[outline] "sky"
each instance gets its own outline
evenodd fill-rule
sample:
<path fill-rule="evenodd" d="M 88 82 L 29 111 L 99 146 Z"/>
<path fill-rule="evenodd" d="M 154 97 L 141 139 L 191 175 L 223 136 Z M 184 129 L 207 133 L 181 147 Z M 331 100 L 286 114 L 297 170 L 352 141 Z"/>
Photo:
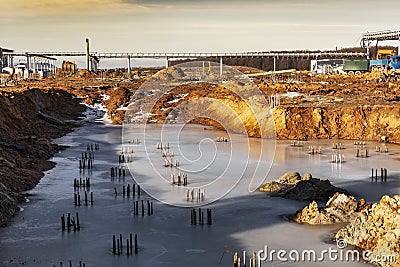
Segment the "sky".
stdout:
<path fill-rule="evenodd" d="M 84 51 L 86 36 L 90 39 L 91 51 L 104 52 L 237 52 L 306 49 L 331 49 L 358 46 L 362 32 L 400 28 L 396 23 L 400 4 L 398 0 L 274 0 L 162 0 L 0 0 L 0 46 L 18 51 Z"/>

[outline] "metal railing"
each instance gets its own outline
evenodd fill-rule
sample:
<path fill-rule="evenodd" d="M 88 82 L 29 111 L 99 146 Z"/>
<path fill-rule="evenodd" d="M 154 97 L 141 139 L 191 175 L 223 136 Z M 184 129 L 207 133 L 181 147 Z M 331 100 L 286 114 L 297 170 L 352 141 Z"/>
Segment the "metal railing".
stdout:
<path fill-rule="evenodd" d="M 373 41 L 378 40 L 376 41 L 393 40 L 400 40 L 400 30 L 386 30 L 384 31 L 380 31 L 363 33 L 361 39 L 365 41 Z"/>

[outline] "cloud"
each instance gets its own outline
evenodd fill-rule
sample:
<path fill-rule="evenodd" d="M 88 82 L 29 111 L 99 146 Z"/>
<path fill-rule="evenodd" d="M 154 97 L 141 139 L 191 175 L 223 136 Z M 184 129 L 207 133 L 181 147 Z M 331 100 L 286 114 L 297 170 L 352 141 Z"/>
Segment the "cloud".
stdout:
<path fill-rule="evenodd" d="M 377 6 L 373 0 L 248 0 L 93 0 L 1 0 L 0 32 L 6 37 L 0 45 L 22 50 L 26 49 L 49 50 L 55 49 L 80 50 L 85 37 L 91 37 L 94 50 L 101 51 L 178 51 L 192 50 L 201 51 L 238 51 L 298 48 L 310 46 L 321 48 L 344 44 L 353 44 L 355 39 L 363 32 L 390 28 L 397 25 L 387 13 L 387 6 L 391 6 L 394 11 L 400 7 L 398 0 L 387 0 L 391 5 Z"/>
<path fill-rule="evenodd" d="M 122 0 L 52 0 L 32 0 L 28 1 L 24 0 L 9 0 L 2 4 L 2 15 L 13 17 L 41 17 L 45 16 L 48 17 L 64 15 L 77 16 L 84 14 L 89 16 L 94 15 L 121 12 L 123 12 L 128 5 L 131 11 L 135 7 L 140 8 L 140 4 L 133 5 L 133 3 L 128 4 L 126 1 Z"/>

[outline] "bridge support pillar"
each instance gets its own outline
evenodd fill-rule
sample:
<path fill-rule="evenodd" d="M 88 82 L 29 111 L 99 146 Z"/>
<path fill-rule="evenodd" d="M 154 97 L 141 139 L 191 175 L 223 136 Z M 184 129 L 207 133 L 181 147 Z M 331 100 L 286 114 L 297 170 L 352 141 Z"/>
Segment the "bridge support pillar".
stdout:
<path fill-rule="evenodd" d="M 37 58 L 33 57 L 33 73 L 36 73 L 37 71 L 37 64 L 36 59 Z"/>
<path fill-rule="evenodd" d="M 0 48 L 0 73 L 4 67 L 3 58 L 3 51 L 1 47 Z"/>
<path fill-rule="evenodd" d="M 221 56 L 220 58 L 220 77 L 222 77 L 223 71 L 223 60 Z"/>
<path fill-rule="evenodd" d="M 99 63 L 95 58 L 91 58 L 90 62 L 91 64 L 91 71 L 96 72 L 97 72 L 98 67 L 98 63 Z"/>
<path fill-rule="evenodd" d="M 128 79 L 131 72 L 131 59 L 129 55 L 127 59 L 128 59 L 128 67 L 127 71 L 128 77 Z"/>
<path fill-rule="evenodd" d="M 13 56 L 9 56 L 9 67 L 13 67 L 14 65 L 13 60 Z"/>
<path fill-rule="evenodd" d="M 27 73 L 29 73 L 30 65 L 30 59 L 28 55 L 26 53 L 26 69 Z M 24 76 L 23 78 L 25 78 L 25 73 L 24 73 L 23 77 Z"/>
<path fill-rule="evenodd" d="M 166 60 L 166 64 L 165 67 L 168 68 L 169 66 L 169 61 L 167 56 L 165 59 Z"/>
<path fill-rule="evenodd" d="M 370 50 L 372 41 L 368 40 L 367 45 L 367 49 L 366 54 L 367 52 L 367 58 L 368 60 L 371 59 L 370 55 L 371 51 Z M 377 52 L 378 44 L 379 40 L 378 42 L 377 40 L 376 45 L 376 50 Z"/>
<path fill-rule="evenodd" d="M 51 70 L 54 76 L 55 74 L 56 76 L 56 60 L 52 60 Z"/>

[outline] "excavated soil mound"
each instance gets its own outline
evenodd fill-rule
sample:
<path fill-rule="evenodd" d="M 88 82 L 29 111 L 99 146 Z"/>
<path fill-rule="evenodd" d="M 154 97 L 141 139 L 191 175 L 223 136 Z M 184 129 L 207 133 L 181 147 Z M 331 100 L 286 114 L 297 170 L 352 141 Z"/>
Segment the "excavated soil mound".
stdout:
<path fill-rule="evenodd" d="M 73 98 L 71 94 L 60 90 L 47 90 L 33 89 L 31 90 L 24 90 L 17 92 L 2 92 L 0 99 L 0 195 L 1 208 L 0 211 L 1 224 L 5 223 L 9 217 L 15 213 L 17 201 L 19 198 L 17 193 L 33 188 L 43 176 L 43 171 L 51 168 L 55 165 L 47 160 L 61 148 L 50 143 L 53 138 L 60 137 L 71 131 L 77 124 L 70 121 L 76 119 L 85 110 L 84 106 L 80 105 L 80 100 Z"/>

